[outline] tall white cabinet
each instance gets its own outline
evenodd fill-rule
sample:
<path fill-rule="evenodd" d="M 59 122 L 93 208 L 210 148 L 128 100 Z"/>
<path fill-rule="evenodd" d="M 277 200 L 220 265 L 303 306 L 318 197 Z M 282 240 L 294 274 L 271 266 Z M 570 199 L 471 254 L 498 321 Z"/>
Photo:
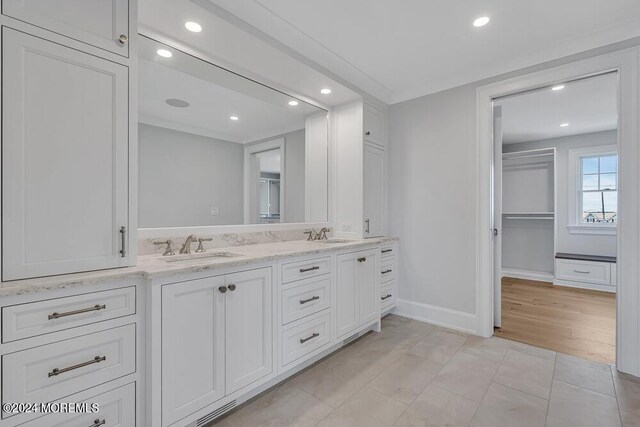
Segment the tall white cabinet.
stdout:
<path fill-rule="evenodd" d="M 135 149 L 135 131 L 129 122 L 135 117 L 135 89 L 131 83 L 133 72 L 129 59 L 130 33 L 136 24 L 129 21 L 131 4 L 127 0 L 97 1 L 31 1 L 3 0 L 2 5 L 2 197 L 2 277 L 4 281 L 126 266 L 131 264 L 131 230 L 135 228 L 130 201 L 134 184 L 130 179 L 129 156 Z"/>

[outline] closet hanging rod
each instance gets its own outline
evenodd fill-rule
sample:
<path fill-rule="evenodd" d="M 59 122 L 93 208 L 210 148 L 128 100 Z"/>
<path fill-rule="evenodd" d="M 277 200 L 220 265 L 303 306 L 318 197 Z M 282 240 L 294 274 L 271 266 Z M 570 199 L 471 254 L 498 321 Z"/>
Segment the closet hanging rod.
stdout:
<path fill-rule="evenodd" d="M 554 154 L 555 153 L 534 154 L 518 155 L 515 153 L 507 153 L 503 154 L 503 159 L 518 159 L 523 158 L 542 157 L 553 156 Z"/>
<path fill-rule="evenodd" d="M 525 216 L 508 216 L 504 218 L 506 219 L 515 220 L 554 220 L 554 218 L 552 217 L 545 217 Z"/>

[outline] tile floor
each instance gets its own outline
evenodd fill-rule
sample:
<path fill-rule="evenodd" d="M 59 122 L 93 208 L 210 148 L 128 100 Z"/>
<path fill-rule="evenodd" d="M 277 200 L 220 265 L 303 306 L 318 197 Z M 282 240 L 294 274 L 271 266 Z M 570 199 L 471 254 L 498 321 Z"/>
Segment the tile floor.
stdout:
<path fill-rule="evenodd" d="M 333 427 L 420 426 L 510 426 L 587 427 L 640 426 L 640 380 L 618 373 L 610 366 L 499 338 L 482 339 L 428 324 L 392 315 L 383 318 L 383 332 L 370 333 L 227 415 L 214 425 L 221 427 L 259 426 L 329 426 Z"/>

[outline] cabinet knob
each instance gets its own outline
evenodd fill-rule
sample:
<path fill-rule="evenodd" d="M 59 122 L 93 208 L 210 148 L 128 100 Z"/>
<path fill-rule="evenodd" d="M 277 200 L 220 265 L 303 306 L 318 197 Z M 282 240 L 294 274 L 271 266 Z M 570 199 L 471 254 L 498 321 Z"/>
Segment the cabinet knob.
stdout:
<path fill-rule="evenodd" d="M 125 45 L 127 44 L 129 40 L 128 41 L 128 36 L 124 34 L 122 34 L 118 37 L 118 41 L 121 45 Z"/>
<path fill-rule="evenodd" d="M 226 293 L 227 289 L 227 287 L 225 286 L 221 286 L 218 288 L 221 293 Z"/>
<path fill-rule="evenodd" d="M 365 134 L 366 136 L 370 136 L 371 134 L 371 132 L 370 131 L 366 131 Z"/>
<path fill-rule="evenodd" d="M 229 290 L 231 291 L 235 291 L 236 289 L 236 285 L 234 284 L 230 284 L 228 287 Z"/>
<path fill-rule="evenodd" d="M 357 261 L 363 263 L 361 262 L 366 262 L 366 257 L 361 257 L 357 259 Z"/>

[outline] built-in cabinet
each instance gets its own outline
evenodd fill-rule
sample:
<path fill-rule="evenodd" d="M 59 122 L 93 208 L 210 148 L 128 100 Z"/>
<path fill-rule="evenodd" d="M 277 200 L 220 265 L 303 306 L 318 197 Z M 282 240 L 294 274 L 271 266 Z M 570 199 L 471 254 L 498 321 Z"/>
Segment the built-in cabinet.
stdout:
<path fill-rule="evenodd" d="M 136 28 L 128 19 L 135 16 L 136 1 L 123 0 L 101 1 L 43 1 L 2 0 L 2 168 L 2 277 L 4 281 L 126 266 L 130 264 L 130 235 L 132 226 L 130 204 L 129 155 L 133 142 L 130 121 L 137 114 L 129 107 L 134 95 L 130 82 L 132 75 L 128 57 L 130 27 Z"/>
<path fill-rule="evenodd" d="M 384 150 L 366 141 L 364 149 L 364 219 L 364 233 L 366 237 L 378 237 L 383 235 L 384 201 L 384 195 L 385 181 L 384 176 L 385 154 Z"/>
<path fill-rule="evenodd" d="M 162 425 L 170 425 L 185 417 L 271 373 L 273 369 L 272 346 L 272 285 L 270 268 L 253 270 L 162 286 Z"/>

